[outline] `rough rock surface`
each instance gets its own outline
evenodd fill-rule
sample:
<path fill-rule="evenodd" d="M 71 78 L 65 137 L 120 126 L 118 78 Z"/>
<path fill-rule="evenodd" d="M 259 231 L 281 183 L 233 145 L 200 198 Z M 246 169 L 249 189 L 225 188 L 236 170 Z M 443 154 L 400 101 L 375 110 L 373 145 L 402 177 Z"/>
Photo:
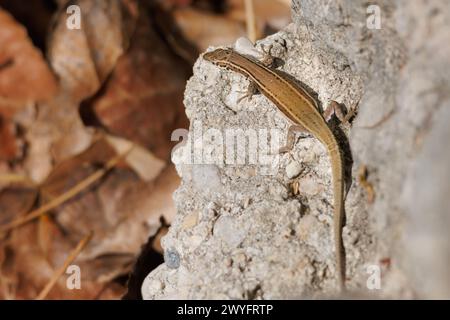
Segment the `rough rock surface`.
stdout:
<path fill-rule="evenodd" d="M 367 3 L 360 1 L 334 1 L 294 0 L 292 5 L 294 24 L 258 43 L 257 47 L 273 45 L 272 54 L 284 62 L 279 69 L 300 80 L 316 93 L 324 109 L 331 99 L 358 111 L 351 126 L 334 122 L 334 128 L 351 147 L 346 153 L 348 171 L 352 173 L 352 183 L 346 199 L 346 224 L 343 233 L 347 262 L 347 285 L 353 295 L 410 298 L 450 298 L 450 238 L 449 233 L 450 151 L 448 147 L 450 110 L 449 101 L 450 9 L 445 1 L 377 1 L 381 16 L 381 29 L 367 28 Z M 261 95 L 237 102 L 248 83 L 240 74 L 220 69 L 199 58 L 185 93 L 186 112 L 191 122 L 190 135 L 186 145 L 176 150 L 173 157 L 183 181 L 175 196 L 178 213 L 169 233 L 163 240 L 166 262 L 150 273 L 141 288 L 145 299 L 255 299 L 324 297 L 337 294 L 333 248 L 331 171 L 325 148 L 311 136 L 303 135 L 290 153 L 281 155 L 274 170 L 267 171 L 263 165 L 251 161 L 255 155 L 250 142 L 237 155 L 249 150 L 246 164 L 230 165 L 223 154 L 227 129 L 256 130 L 270 128 L 286 134 L 287 122 L 268 99 Z M 367 285 L 377 267 L 381 272 L 380 290 L 369 290 Z M 203 160 L 194 150 L 192 163 L 186 162 L 187 149 L 202 146 Z M 367 179 L 358 179 L 361 166 L 367 167 Z M 277 136 L 269 135 L 272 142 Z"/>

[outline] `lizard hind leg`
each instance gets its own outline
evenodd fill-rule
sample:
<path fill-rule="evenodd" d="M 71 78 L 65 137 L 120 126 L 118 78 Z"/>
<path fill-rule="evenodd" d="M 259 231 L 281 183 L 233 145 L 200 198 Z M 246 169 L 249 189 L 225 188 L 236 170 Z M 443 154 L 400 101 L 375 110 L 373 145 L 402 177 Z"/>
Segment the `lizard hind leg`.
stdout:
<path fill-rule="evenodd" d="M 328 123 L 334 113 L 340 122 L 344 124 L 348 124 L 350 120 L 356 113 L 356 107 L 352 107 L 348 112 L 345 112 L 344 109 L 343 105 L 333 100 L 332 100 L 327 107 L 323 113 L 325 119 Z"/>
<path fill-rule="evenodd" d="M 285 153 L 290 151 L 293 149 L 295 141 L 295 134 L 298 133 L 308 133 L 308 132 L 304 127 L 299 124 L 294 124 L 289 127 L 287 135 L 286 144 L 286 145 L 280 148 L 278 152 L 281 153 Z"/>
<path fill-rule="evenodd" d="M 328 122 L 330 121 L 333 114 L 343 123 L 347 122 L 348 120 L 344 114 L 343 106 L 337 102 L 333 100 L 332 99 L 325 110 L 324 109 L 323 115 L 326 121 Z"/>

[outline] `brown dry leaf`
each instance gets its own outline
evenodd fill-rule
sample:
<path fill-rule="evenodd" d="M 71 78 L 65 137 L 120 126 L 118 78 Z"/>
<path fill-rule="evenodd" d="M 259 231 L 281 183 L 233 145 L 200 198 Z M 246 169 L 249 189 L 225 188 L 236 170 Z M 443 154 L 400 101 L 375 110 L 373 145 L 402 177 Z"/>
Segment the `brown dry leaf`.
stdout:
<path fill-rule="evenodd" d="M 18 134 L 17 124 L 14 119 L 15 114 L 19 112 L 28 104 L 35 101 L 49 99 L 55 94 L 57 87 L 55 78 L 39 50 L 35 48 L 30 40 L 24 27 L 17 23 L 11 15 L 0 8 L 0 161 L 12 161 L 21 157 L 23 150 L 23 142 Z"/>
<path fill-rule="evenodd" d="M 142 11 L 128 52 L 120 58 L 114 71 L 102 90 L 102 94 L 87 103 L 84 108 L 94 111 L 99 121 L 111 132 L 115 135 L 123 137 L 147 148 L 158 157 L 165 160 L 169 158 L 171 148 L 170 135 L 174 128 L 187 126 L 187 120 L 185 116 L 182 102 L 185 83 L 190 73 L 190 66 L 180 58 L 174 54 L 151 24 L 146 12 Z"/>
<path fill-rule="evenodd" d="M 105 135 L 106 140 L 114 149 L 118 154 L 122 154 L 128 150 L 133 146 L 132 150 L 129 153 L 124 160 L 128 165 L 131 168 L 136 172 L 143 181 L 151 181 L 155 178 L 160 174 L 162 169 L 166 166 L 165 162 L 157 158 L 150 152 L 146 149 L 138 145 L 133 145 L 133 143 L 127 140 L 109 135 Z"/>
<path fill-rule="evenodd" d="M 17 186 L 11 186 L 5 188 L 0 191 L 0 225 L 3 225 L 23 215 L 31 209 L 36 200 L 38 190 L 30 188 Z M 0 299 L 11 299 L 15 298 L 17 286 L 17 279 L 16 274 L 6 271 L 5 268 L 10 268 L 14 264 L 9 260 L 11 251 L 7 246 L 7 234 L 0 234 Z"/>
<path fill-rule="evenodd" d="M 31 224 L 12 231 L 8 238 L 4 239 L 1 243 L 0 249 L 2 258 L 0 262 L 0 297 L 11 299 L 21 298 L 28 299 L 34 298 L 35 294 L 39 290 L 39 286 L 45 283 L 47 276 L 51 274 L 51 267 L 41 254 L 38 242 L 36 238 L 36 224 Z M 28 211 L 34 203 L 37 194 L 36 190 L 24 189 L 19 189 L 11 187 L 3 190 L 0 196 L 0 212 L 5 213 L 8 221 Z M 55 230 L 48 230 L 50 238 L 55 235 Z M 65 242 L 57 241 L 60 246 Z M 39 269 L 39 273 L 34 271 Z"/>
<path fill-rule="evenodd" d="M 173 11 L 174 18 L 182 31 L 183 34 L 190 42 L 195 44 L 200 52 L 204 51 L 210 46 L 217 46 L 230 44 L 240 37 L 246 36 L 246 31 L 245 24 L 241 21 L 237 21 L 223 15 L 219 15 L 189 7 L 179 8 Z"/>
<path fill-rule="evenodd" d="M 81 29 L 69 29 L 66 24 L 69 15 L 66 13 L 67 3 L 61 7 L 58 14 L 53 32 L 50 39 L 48 56 L 52 66 L 59 77 L 64 91 L 70 94 L 73 100 L 78 102 L 94 94 L 100 87 L 103 82 L 113 69 L 119 57 L 127 49 L 129 36 L 133 31 L 137 9 L 134 1 L 76 0 L 69 4 L 79 6 L 81 11 Z"/>
<path fill-rule="evenodd" d="M 77 239 L 88 230 L 93 230 L 95 234 L 91 242 L 82 255 L 86 259 L 96 259 L 100 257 L 117 256 L 126 256 L 128 260 L 137 252 L 148 236 L 156 232 L 160 224 L 159 218 L 163 215 L 166 221 L 172 221 L 175 211 L 171 195 L 180 182 L 175 170 L 169 166 L 153 183 L 142 183 L 131 171 L 124 169 L 116 169 L 108 175 L 102 183 L 93 190 L 85 193 L 58 208 L 55 218 L 69 236 Z M 110 261 L 107 265 L 110 270 L 115 269 Z"/>
<path fill-rule="evenodd" d="M 41 51 L 45 52 L 47 32 L 53 14 L 56 9 L 56 4 L 49 1 L 35 0 L 27 1 L 26 7 L 21 1 L 13 0 L 0 0 L 0 6 L 7 11 L 21 24 L 27 29 L 29 36 L 33 42 Z"/>
<path fill-rule="evenodd" d="M 113 148 L 108 145 L 103 139 L 96 139 L 86 151 L 74 157 L 61 162 L 55 167 L 45 181 L 42 183 L 40 188 L 41 196 L 47 199 L 56 197 L 69 189 L 93 172 L 94 172 L 97 167 L 105 163 L 116 154 Z"/>
<path fill-rule="evenodd" d="M 86 235 L 88 231 L 81 230 L 77 233 L 68 233 L 51 219 L 45 216 L 37 223 L 33 222 L 13 230 L 6 242 L 6 248 L 0 248 L 11 253 L 3 258 L 4 262 L 0 267 L 1 280 L 0 285 L 1 295 L 16 298 L 30 299 L 35 297 L 51 278 L 53 274 L 64 262 L 67 256 L 79 239 Z M 58 195 L 75 184 L 91 172 L 100 164 L 105 162 L 115 155 L 115 151 L 104 141 L 97 140 L 90 149 L 73 159 L 67 160 L 58 165 L 41 188 L 41 198 L 46 199 L 53 195 Z M 119 255 L 110 257 L 104 261 L 96 262 L 92 260 L 88 261 L 78 258 L 75 263 L 81 267 L 82 275 L 82 290 L 68 290 L 65 282 L 66 276 L 62 276 L 46 298 L 50 299 L 91 299 L 105 296 L 105 283 L 98 279 L 107 274 L 109 278 L 124 272 L 123 265 L 130 262 L 130 257 L 125 264 L 124 257 Z M 8 193 L 2 192 L 0 199 L 0 204 L 5 205 L 16 206 L 21 203 L 20 199 L 10 199 L 13 195 L 18 196 L 17 190 Z M 85 195 L 93 194 L 101 181 L 66 204 L 70 205 L 74 203 L 82 202 Z M 91 212 L 89 206 L 82 208 L 86 211 L 85 215 L 95 219 L 96 212 Z M 119 298 L 124 292 L 108 290 L 108 297 L 112 298 L 113 292 L 117 294 L 114 298 Z M 71 222 L 75 225 L 81 225 L 86 230 L 96 226 L 86 226 L 83 222 L 75 220 Z M 93 206 L 94 211 L 99 209 Z M 97 226 L 100 232 L 101 227 Z"/>
<path fill-rule="evenodd" d="M 0 110 L 2 105 L 26 103 L 26 102 L 47 99 L 51 97 L 55 94 L 57 88 L 55 79 L 44 59 L 40 51 L 34 47 L 27 35 L 25 28 L 16 22 L 10 14 L 0 8 Z"/>
<path fill-rule="evenodd" d="M 25 138 L 28 144 L 27 155 L 24 165 L 28 175 L 32 180 L 38 183 L 42 182 L 51 171 L 55 163 L 58 163 L 75 155 L 85 150 L 91 145 L 96 130 L 85 127 L 79 116 L 77 104 L 64 94 L 60 93 L 48 103 L 42 103 L 38 105 L 38 113 L 35 120 L 26 131 Z"/>
<path fill-rule="evenodd" d="M 7 258 L 7 255 L 5 246 L 4 241 L 0 242 L 0 299 L 2 300 L 11 299 L 14 297 L 14 293 L 12 292 L 14 289 L 14 284 L 12 283 L 15 279 L 10 279 L 7 275 L 3 274 L 3 267 L 5 262 Z M 0 240 L 2 240 L 1 237 Z"/>
<path fill-rule="evenodd" d="M 39 218 L 37 234 L 37 242 L 42 252 L 44 257 L 47 259 L 52 249 L 52 241 L 54 238 L 54 234 L 55 228 L 54 224 L 49 215 L 45 214 Z"/>
<path fill-rule="evenodd" d="M 42 182 L 53 168 L 54 163 L 58 163 L 83 151 L 90 146 L 95 131 L 85 127 L 79 116 L 79 101 L 95 93 L 114 67 L 118 58 L 126 49 L 128 42 L 128 37 L 132 32 L 137 9 L 133 0 L 108 2 L 102 1 L 79 0 L 69 2 L 81 8 L 81 30 L 67 28 L 66 21 L 69 16 L 66 12 L 67 0 L 62 4 L 56 18 L 55 26 L 50 37 L 49 50 L 49 56 L 52 66 L 59 77 L 63 90 L 49 103 L 39 105 L 37 119 L 27 131 L 26 138 L 29 146 L 28 155 L 25 165 L 29 176 L 36 182 Z"/>
<path fill-rule="evenodd" d="M 0 190 L 0 225 L 8 223 L 22 215 L 28 212 L 36 201 L 37 194 L 37 190 L 32 188 L 26 187 L 15 186 L 11 186 Z"/>
<path fill-rule="evenodd" d="M 163 217 L 166 222 L 171 223 L 175 215 L 176 211 L 172 198 L 173 193 L 179 185 L 180 180 L 173 166 L 168 166 L 153 183 L 143 183 L 135 185 L 115 206 L 117 212 L 126 212 L 127 219 L 125 219 L 115 226 L 114 231 L 102 239 L 102 243 L 97 247 L 90 247 L 91 250 L 86 250 L 86 254 L 93 256 L 99 256 L 107 252 L 120 252 L 124 254 L 129 253 L 135 255 L 139 250 L 141 245 L 146 242 L 148 237 L 156 233 L 160 226 L 160 218 Z"/>
<path fill-rule="evenodd" d="M 86 278 L 93 281 L 106 282 L 130 270 L 135 255 L 141 246 L 152 233 L 156 232 L 160 224 L 159 217 L 164 216 L 166 221 L 171 221 L 175 212 L 172 195 L 179 183 L 179 178 L 172 166 L 163 171 L 153 182 L 148 183 L 141 181 L 137 175 L 127 168 L 117 168 L 111 172 L 100 181 L 74 198 L 54 210 L 54 217 L 70 243 L 76 243 L 85 234 L 89 231 L 94 231 L 94 236 L 87 247 L 80 255 L 80 259 L 89 263 L 89 268 L 85 272 Z M 100 164 L 106 162 L 115 152 L 105 140 L 100 139 L 86 151 L 74 158 L 64 161 L 57 165 L 41 187 L 41 196 L 45 199 L 50 199 L 59 195 L 93 172 Z M 54 262 L 59 251 L 49 247 L 46 242 L 46 251 L 50 260 Z"/>
<path fill-rule="evenodd" d="M 124 0 L 115 2 L 79 0 L 69 2 L 80 5 L 83 13 L 81 30 L 70 30 L 65 27 L 67 1 L 61 0 L 54 30 L 50 34 L 49 57 L 62 85 L 62 89 L 49 95 L 48 100 L 32 104 L 42 96 L 29 96 L 23 101 L 8 100 L 8 109 L 2 107 L 0 96 L 0 172 L 24 174 L 40 185 L 40 205 L 60 195 L 94 172 L 119 152 L 121 143 L 112 143 L 96 133 L 95 129 L 85 127 L 79 116 L 79 101 L 96 92 L 115 67 L 114 73 L 103 89 L 94 100 L 95 110 L 108 129 L 143 145 L 153 151 L 139 147 L 120 165 L 82 192 L 37 220 L 13 230 L 5 237 L 0 239 L 0 297 L 32 299 L 42 290 L 79 240 L 93 229 L 94 237 L 75 262 L 82 270 L 82 290 L 68 290 L 65 283 L 67 275 L 63 275 L 48 295 L 48 299 L 68 299 L 117 298 L 123 294 L 124 287 L 113 280 L 128 272 L 141 245 L 159 229 L 161 215 L 170 223 L 175 213 L 172 194 L 180 181 L 173 167 L 157 157 L 167 160 L 171 150 L 170 134 L 175 127 L 187 125 L 182 101 L 185 82 L 190 72 L 190 66 L 174 54 L 153 28 L 148 16 L 143 15 L 139 30 L 127 55 L 119 58 L 127 47 L 127 38 L 137 15 L 136 1 Z M 9 186 L 0 190 L 0 223 L 6 223 L 31 209 L 37 198 L 37 191 L 31 188 Z M 36 110 L 19 126 L 27 145 L 24 161 L 1 164 L 1 154 L 3 146 L 8 160 L 20 158 L 22 146 L 17 134 L 17 110 L 31 109 Z M 3 71 L 16 66 L 7 62 L 0 71 L 0 81 Z M 30 88 L 44 90 L 39 85 L 29 84 Z M 0 45 L 0 58 L 4 52 Z"/>
<path fill-rule="evenodd" d="M 8 115 L 2 114 L 2 110 L 0 105 L 0 161 L 11 161 L 15 159 L 20 158 L 22 154 L 22 141 L 19 139 L 16 125 Z"/>
<path fill-rule="evenodd" d="M 52 253 L 52 259 L 48 259 L 40 247 L 38 241 L 38 225 L 35 223 L 31 223 L 13 231 L 11 237 L 6 245 L 6 249 L 9 253 L 6 257 L 1 270 L 2 280 L 4 276 L 10 282 L 10 287 L 15 288 L 9 293 L 10 298 L 19 299 L 34 299 L 51 278 L 54 273 L 64 262 L 74 245 L 67 238 L 54 223 L 50 225 L 51 238 L 50 249 Z M 92 299 L 98 297 L 99 293 L 103 291 L 104 283 L 93 281 L 85 277 L 85 273 L 90 267 L 90 263 L 78 258 L 73 262 L 80 267 L 82 276 L 81 279 L 81 289 L 77 290 L 69 290 L 66 285 L 68 275 L 64 275 L 60 278 L 47 297 L 47 299 Z M 120 298 L 120 292 L 117 296 L 111 298 Z"/>

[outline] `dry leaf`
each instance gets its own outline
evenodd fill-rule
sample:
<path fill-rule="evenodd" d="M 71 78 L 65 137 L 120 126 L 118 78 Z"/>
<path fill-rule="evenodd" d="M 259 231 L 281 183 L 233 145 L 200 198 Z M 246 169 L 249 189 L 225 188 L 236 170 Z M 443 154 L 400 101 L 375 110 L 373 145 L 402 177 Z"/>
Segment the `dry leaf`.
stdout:
<path fill-rule="evenodd" d="M 91 145 L 95 131 L 90 128 L 86 128 L 80 119 L 76 104 L 68 97 L 62 93 L 60 93 L 48 103 L 42 103 L 38 105 L 38 114 L 36 119 L 26 131 L 25 137 L 28 144 L 27 156 L 25 163 L 27 174 L 32 180 L 38 183 L 42 182 L 51 171 L 54 165 L 79 153 L 85 150 Z"/>
<path fill-rule="evenodd" d="M 154 182 L 148 183 L 142 181 L 129 169 L 117 168 L 111 172 L 100 181 L 74 198 L 55 209 L 54 218 L 73 244 L 90 230 L 94 231 L 94 236 L 87 248 L 79 255 L 83 260 L 92 262 L 89 277 L 94 281 L 108 281 L 129 269 L 136 253 L 149 236 L 157 230 L 160 224 L 159 217 L 164 216 L 167 221 L 171 221 L 175 212 L 172 195 L 179 183 L 179 178 L 172 166 L 163 171 Z M 55 168 L 41 187 L 41 198 L 46 199 L 51 199 L 61 194 L 95 171 L 96 167 L 105 162 L 105 158 L 111 158 L 110 154 L 115 152 L 105 140 L 99 140 L 86 151 L 74 158 L 62 162 Z M 50 258 L 54 262 L 52 250 L 48 250 Z"/>
<path fill-rule="evenodd" d="M 161 225 L 160 220 L 162 216 L 166 222 L 170 223 L 173 221 L 176 211 L 172 198 L 174 190 L 179 186 L 180 179 L 173 166 L 168 166 L 152 184 L 144 183 L 132 187 L 126 195 L 115 204 L 116 211 L 121 212 L 126 212 L 127 219 L 125 219 L 115 226 L 114 232 L 112 232 L 102 239 L 101 246 L 89 248 L 85 253 L 91 256 L 99 256 L 105 252 L 128 253 L 132 254 L 138 252 L 141 245 L 146 241 L 148 237 L 156 233 Z"/>
<path fill-rule="evenodd" d="M 6 249 L 10 254 L 6 258 L 0 271 L 1 278 L 6 277 L 13 283 L 14 289 L 12 298 L 17 299 L 34 299 L 49 281 L 54 273 L 63 263 L 74 246 L 60 230 L 54 224 L 51 228 L 51 242 L 49 245 L 51 249 L 52 259 L 48 259 L 40 247 L 38 241 L 38 225 L 35 223 L 31 223 L 13 231 Z M 82 273 L 81 282 L 81 289 L 77 290 L 68 290 L 66 283 L 68 275 L 63 275 L 58 281 L 47 297 L 47 299 L 92 299 L 98 296 L 104 287 L 104 284 L 88 279 L 85 275 L 89 269 L 91 264 L 78 258 L 73 262 L 80 267 Z M 120 297 L 120 293 L 115 297 L 116 298 Z"/>
<path fill-rule="evenodd" d="M 8 223 L 22 215 L 28 212 L 35 202 L 37 195 L 37 190 L 32 188 L 15 186 L 11 186 L 0 190 L 0 225 Z"/>
<path fill-rule="evenodd" d="M 158 176 L 166 165 L 166 163 L 161 160 L 157 158 L 150 152 L 146 149 L 141 147 L 138 145 L 133 145 L 133 143 L 127 140 L 120 138 L 108 135 L 106 135 L 105 138 L 107 142 L 111 145 L 118 154 L 122 154 L 128 150 L 133 146 L 131 152 L 126 156 L 124 160 L 128 165 L 131 168 L 137 173 L 142 180 L 147 181 L 151 181 Z"/>
<path fill-rule="evenodd" d="M 153 236 L 149 238 L 147 242 L 143 245 L 141 250 L 130 274 L 127 284 L 127 291 L 122 299 L 127 300 L 142 300 L 141 288 L 144 280 L 149 273 L 164 261 L 162 253 L 155 250 L 155 246 L 160 246 L 160 238 L 167 233 L 167 225 L 163 223 L 157 233 Z"/>
<path fill-rule="evenodd" d="M 210 46 L 217 46 L 232 44 L 237 38 L 246 36 L 246 29 L 243 21 L 237 21 L 226 17 L 222 15 L 218 15 L 208 12 L 187 7 L 174 10 L 174 18 L 182 31 L 183 35 L 191 42 L 195 44 L 200 52 L 204 51 Z"/>
<path fill-rule="evenodd" d="M 71 95 L 73 100 L 78 102 L 94 94 L 100 87 L 103 82 L 113 69 L 118 58 L 127 49 L 129 36 L 133 32 L 134 19 L 133 15 L 137 12 L 130 11 L 132 7 L 132 1 L 127 1 L 125 5 L 120 1 L 84 0 L 70 1 L 70 5 L 79 5 L 81 12 L 81 29 L 68 29 L 66 23 L 69 16 L 66 12 L 66 4 L 59 11 L 53 32 L 50 38 L 49 51 L 49 58 L 52 66 L 59 77 L 64 90 Z"/>
<path fill-rule="evenodd" d="M 51 1 L 34 0 L 28 1 L 25 7 L 21 1 L 13 0 L 0 0 L 0 6 L 7 11 L 21 24 L 26 28 L 29 35 L 35 46 L 37 46 L 42 52 L 46 52 L 46 46 L 47 32 L 50 25 L 52 16 L 57 8 L 56 4 Z"/>
<path fill-rule="evenodd" d="M 51 97 L 55 94 L 57 88 L 55 79 L 44 59 L 40 51 L 34 47 L 27 35 L 26 29 L 15 21 L 11 15 L 0 8 L 0 110 L 3 105 L 11 103 L 18 104 L 18 102 L 26 103 L 27 102 L 47 99 Z"/>
<path fill-rule="evenodd" d="M 18 132 L 17 125 L 14 119 L 15 114 L 21 111 L 28 103 L 51 98 L 55 93 L 57 89 L 56 81 L 41 53 L 38 49 L 34 47 L 28 36 L 25 28 L 16 22 L 10 14 L 0 8 L 0 161 L 11 161 L 19 159 L 22 155 L 23 151 L 23 142 L 19 136 Z"/>
<path fill-rule="evenodd" d="M 141 14 L 127 54 L 120 58 L 113 73 L 103 89 L 103 93 L 88 103 L 85 108 L 92 108 L 98 119 L 110 132 L 146 147 L 158 157 L 162 159 L 169 159 L 172 144 L 170 140 L 171 133 L 175 128 L 188 126 L 182 102 L 185 83 L 190 73 L 190 66 L 173 53 L 153 27 L 146 14 Z"/>
<path fill-rule="evenodd" d="M 22 147 L 23 143 L 19 138 L 17 134 L 17 130 L 16 126 L 12 120 L 7 116 L 2 114 L 1 105 L 0 107 L 0 161 L 11 161 L 15 159 L 20 158 L 22 154 Z"/>

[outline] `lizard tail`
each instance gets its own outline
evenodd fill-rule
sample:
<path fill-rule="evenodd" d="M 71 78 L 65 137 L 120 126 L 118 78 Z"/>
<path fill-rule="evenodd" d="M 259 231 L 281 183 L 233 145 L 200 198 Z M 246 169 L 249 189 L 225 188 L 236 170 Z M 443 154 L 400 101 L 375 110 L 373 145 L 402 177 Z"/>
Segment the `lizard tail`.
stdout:
<path fill-rule="evenodd" d="M 339 287 L 341 291 L 345 290 L 345 275 L 346 271 L 345 260 L 345 251 L 342 236 L 342 230 L 345 216 L 344 195 L 344 180 L 343 159 L 342 154 L 335 140 L 334 143 L 329 146 L 329 153 L 331 162 L 332 170 L 334 202 L 334 234 L 337 276 Z"/>

